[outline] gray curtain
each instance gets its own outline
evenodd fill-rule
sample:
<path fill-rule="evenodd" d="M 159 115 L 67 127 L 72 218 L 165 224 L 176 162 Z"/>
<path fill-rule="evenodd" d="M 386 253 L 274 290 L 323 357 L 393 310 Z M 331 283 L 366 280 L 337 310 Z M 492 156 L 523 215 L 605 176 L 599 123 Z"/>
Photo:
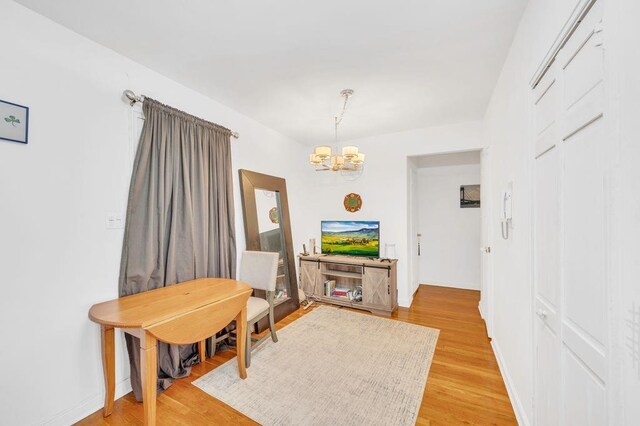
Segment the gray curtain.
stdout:
<path fill-rule="evenodd" d="M 227 129 L 192 116 L 148 98 L 143 105 L 145 120 L 135 160 L 129 194 L 119 282 L 119 292 L 121 297 L 146 291 L 201 277 L 235 277 L 236 250 L 230 138 L 231 132 Z M 198 358 L 195 345 L 170 345 L 158 343 L 158 390 L 166 389 L 174 379 L 189 375 L 191 366 Z M 136 400 L 142 400 L 138 339 L 127 334 L 126 339 L 131 367 L 131 381 Z"/>

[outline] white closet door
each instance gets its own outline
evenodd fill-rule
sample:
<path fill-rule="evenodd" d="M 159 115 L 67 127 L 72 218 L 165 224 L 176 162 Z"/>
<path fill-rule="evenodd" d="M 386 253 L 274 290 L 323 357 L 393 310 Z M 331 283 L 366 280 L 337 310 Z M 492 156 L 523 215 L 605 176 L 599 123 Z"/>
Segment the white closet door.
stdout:
<path fill-rule="evenodd" d="M 553 147 L 536 159 L 535 230 L 536 228 L 534 274 L 536 282 L 535 310 L 536 360 L 537 365 L 536 384 L 536 411 L 537 425 L 554 425 L 559 424 L 560 389 L 558 379 L 560 375 L 560 350 L 561 346 L 559 320 L 561 316 L 560 298 L 559 243 L 560 199 L 559 178 L 560 174 L 559 151 L 557 147 Z"/>
<path fill-rule="evenodd" d="M 559 425 L 560 392 L 557 380 L 560 376 L 561 346 L 559 321 L 560 315 L 560 271 L 559 267 L 560 245 L 559 233 L 560 227 L 560 162 L 558 142 L 558 119 L 560 112 L 560 102 L 561 90 L 556 78 L 556 66 L 554 63 L 535 89 L 536 153 L 534 168 L 534 259 L 535 316 L 534 323 L 536 376 L 535 374 L 536 423 L 540 425 Z"/>
<path fill-rule="evenodd" d="M 561 219 L 563 230 L 563 297 L 562 338 L 563 342 L 562 365 L 564 380 L 562 389 L 564 405 L 564 424 L 601 425 L 606 423 L 607 333 L 607 286 L 606 267 L 607 257 L 605 172 L 608 165 L 609 142 L 606 136 L 605 122 L 604 52 L 602 48 L 601 17 L 601 5 L 597 2 L 559 54 L 557 60 L 562 70 L 563 95 L 562 100 L 562 143 L 563 157 L 562 192 L 563 206 Z"/>
<path fill-rule="evenodd" d="M 534 214 L 535 374 L 535 423 L 539 425 L 606 425 L 607 355 L 607 285 L 606 266 L 607 256 L 606 207 L 607 191 L 605 175 L 609 162 L 608 157 L 609 148 L 604 125 L 605 96 L 601 23 L 601 5 L 596 3 L 558 54 L 547 72 L 534 91 L 536 132 L 534 179 Z"/>

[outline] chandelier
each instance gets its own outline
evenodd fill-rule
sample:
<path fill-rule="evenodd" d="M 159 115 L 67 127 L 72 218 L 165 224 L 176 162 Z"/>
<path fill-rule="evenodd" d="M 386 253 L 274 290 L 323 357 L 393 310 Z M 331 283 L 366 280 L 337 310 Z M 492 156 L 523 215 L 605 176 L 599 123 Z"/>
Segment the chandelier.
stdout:
<path fill-rule="evenodd" d="M 324 145 L 315 147 L 314 151 L 309 157 L 310 164 L 316 167 L 315 171 L 359 171 L 364 162 L 365 155 L 359 152 L 358 147 L 354 146 L 346 146 L 341 149 L 341 155 L 337 149 L 338 135 L 338 127 L 342 121 L 346 110 L 348 101 L 354 92 L 352 89 L 344 89 L 339 93 L 344 99 L 341 113 L 334 117 L 335 135 L 336 151 L 334 152 L 330 146 Z"/>

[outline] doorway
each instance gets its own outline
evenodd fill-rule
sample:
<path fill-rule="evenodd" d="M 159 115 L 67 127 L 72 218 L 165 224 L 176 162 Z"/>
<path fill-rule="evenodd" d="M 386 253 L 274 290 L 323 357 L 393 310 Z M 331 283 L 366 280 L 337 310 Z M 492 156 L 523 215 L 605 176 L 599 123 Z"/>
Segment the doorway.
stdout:
<path fill-rule="evenodd" d="M 413 156 L 408 157 L 409 225 L 410 279 L 414 293 L 421 284 L 479 291 L 482 298 L 479 308 L 483 317 L 486 291 L 488 287 L 490 267 L 487 256 L 490 252 L 488 239 L 490 234 L 486 229 L 488 222 L 482 202 L 487 197 L 483 192 L 487 169 L 486 165 L 487 153 L 482 150 L 466 151 Z"/>

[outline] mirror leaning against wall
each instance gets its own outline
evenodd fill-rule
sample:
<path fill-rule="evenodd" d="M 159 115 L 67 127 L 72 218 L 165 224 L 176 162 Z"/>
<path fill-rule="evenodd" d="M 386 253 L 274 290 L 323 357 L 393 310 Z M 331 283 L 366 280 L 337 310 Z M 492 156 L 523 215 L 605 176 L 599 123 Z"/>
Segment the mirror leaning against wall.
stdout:
<path fill-rule="evenodd" d="M 275 321 L 278 321 L 299 307 L 297 284 L 288 202 L 285 179 L 243 169 L 239 170 L 246 245 L 247 250 L 278 252 L 279 256 L 275 300 Z M 258 332 L 268 328 L 268 322 L 266 318 L 257 323 Z M 265 298 L 264 292 L 256 291 L 256 296 Z"/>

